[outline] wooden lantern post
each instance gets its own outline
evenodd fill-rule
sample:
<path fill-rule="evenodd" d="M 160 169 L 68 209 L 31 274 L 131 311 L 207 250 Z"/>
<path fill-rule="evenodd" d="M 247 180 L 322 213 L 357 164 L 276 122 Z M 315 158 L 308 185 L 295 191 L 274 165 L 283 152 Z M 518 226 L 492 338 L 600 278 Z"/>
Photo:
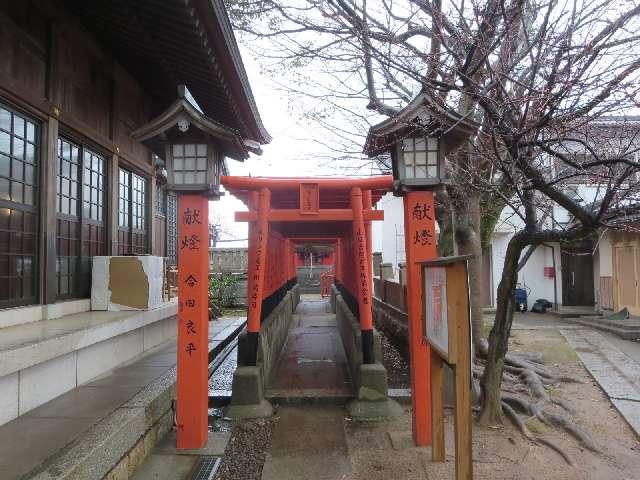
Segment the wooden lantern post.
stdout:
<path fill-rule="evenodd" d="M 178 303 L 177 407 L 177 448 L 182 449 L 203 448 L 208 440 L 208 233 L 208 202 L 221 196 L 219 183 L 225 157 L 241 160 L 249 157 L 250 150 L 238 132 L 221 124 L 204 114 L 185 85 L 178 85 L 178 97 L 164 112 L 131 133 L 132 138 L 146 145 L 156 156 L 157 166 L 163 165 L 162 174 L 167 180 L 167 188 L 178 195 Z"/>
<path fill-rule="evenodd" d="M 177 405 L 177 449 L 203 448 L 206 444 L 208 437 L 208 197 L 197 194 L 178 194 L 178 297 L 179 301 L 178 322 L 177 394 L 179 401 Z"/>
<path fill-rule="evenodd" d="M 419 446 L 431 445 L 432 435 L 432 417 L 430 367 L 431 356 L 429 346 L 423 336 L 423 321 L 421 269 L 419 262 L 436 258 L 436 241 L 434 195 L 432 191 L 417 190 L 406 193 L 403 198 L 404 208 L 405 245 L 407 272 L 407 311 L 409 323 L 410 372 L 411 376 L 413 418 L 413 435 L 415 444 Z"/>

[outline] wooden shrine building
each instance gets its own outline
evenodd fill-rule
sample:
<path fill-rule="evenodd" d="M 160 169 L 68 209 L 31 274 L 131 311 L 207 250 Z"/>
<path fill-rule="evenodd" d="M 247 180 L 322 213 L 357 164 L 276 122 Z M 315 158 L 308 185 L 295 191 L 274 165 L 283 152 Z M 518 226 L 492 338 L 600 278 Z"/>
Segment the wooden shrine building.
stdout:
<path fill-rule="evenodd" d="M 148 0 L 130 1 L 27 0 L 0 2 L 0 308 L 51 303 L 67 299 L 88 298 L 92 255 L 128 255 L 151 254 L 169 258 L 174 264 L 176 256 L 175 197 L 165 189 L 164 160 L 169 141 L 183 145 L 186 161 L 205 154 L 198 138 L 180 137 L 174 117 L 173 131 L 158 130 L 155 137 L 150 135 L 159 115 L 184 110 L 220 138 L 220 173 L 225 171 L 224 156 L 241 160 L 271 140 L 262 125 L 222 0 Z"/>

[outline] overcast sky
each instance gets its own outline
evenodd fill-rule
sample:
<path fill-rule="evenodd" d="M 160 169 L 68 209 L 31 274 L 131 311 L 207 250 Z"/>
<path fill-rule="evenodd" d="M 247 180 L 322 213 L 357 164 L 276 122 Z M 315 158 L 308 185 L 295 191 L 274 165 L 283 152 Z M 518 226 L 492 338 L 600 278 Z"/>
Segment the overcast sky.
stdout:
<path fill-rule="evenodd" d="M 324 146 L 310 139 L 314 136 L 309 130 L 308 122 L 300 117 L 299 110 L 292 107 L 285 93 L 280 90 L 274 82 L 260 72 L 260 66 L 249 51 L 240 45 L 244 63 L 263 123 L 273 139 L 270 144 L 263 146 L 264 153 L 260 156 L 253 155 L 243 163 L 228 159 L 230 175 L 273 176 L 282 176 L 291 177 L 296 176 L 345 175 L 334 166 L 330 166 L 320 158 L 329 154 Z M 219 201 L 210 203 L 209 216 L 211 221 L 221 223 L 223 228 L 221 240 L 244 239 L 248 236 L 246 223 L 234 223 L 234 212 L 247 209 L 242 203 L 228 193 Z M 246 242 L 220 242 L 218 247 L 246 246 Z"/>

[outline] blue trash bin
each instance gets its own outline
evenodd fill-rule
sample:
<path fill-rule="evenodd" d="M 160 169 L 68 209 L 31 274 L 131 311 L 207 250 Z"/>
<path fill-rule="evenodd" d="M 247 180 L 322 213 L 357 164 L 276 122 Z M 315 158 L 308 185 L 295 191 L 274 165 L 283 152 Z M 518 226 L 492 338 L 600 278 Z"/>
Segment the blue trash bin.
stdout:
<path fill-rule="evenodd" d="M 515 290 L 514 297 L 514 302 L 516 311 L 522 312 L 526 312 L 528 309 L 528 290 L 526 286 L 522 286 L 518 283 Z"/>

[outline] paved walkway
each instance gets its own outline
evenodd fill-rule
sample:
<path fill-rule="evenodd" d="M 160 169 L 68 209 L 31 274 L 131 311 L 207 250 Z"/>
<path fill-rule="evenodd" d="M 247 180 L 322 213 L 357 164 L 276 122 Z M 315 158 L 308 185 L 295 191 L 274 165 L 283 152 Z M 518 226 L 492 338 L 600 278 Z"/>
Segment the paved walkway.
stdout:
<path fill-rule="evenodd" d="M 586 329 L 563 329 L 559 330 L 574 349 L 582 362 L 596 381 L 608 396 L 610 400 L 634 431 L 640 438 L 640 364 L 635 361 L 617 348 L 601 334 L 595 331 Z"/>
<path fill-rule="evenodd" d="M 345 410 L 340 406 L 286 406 L 280 408 L 278 412 L 279 419 L 276 425 L 263 469 L 262 480 L 298 480 L 302 479 L 325 480 L 339 480 L 351 470 L 346 443 L 344 426 Z"/>
<path fill-rule="evenodd" d="M 97 377 L 89 382 L 64 394 L 12 421 L 0 427 L 0 479 L 7 480 L 18 478 L 33 470 L 53 455 L 78 438 L 95 424 L 119 408 L 149 384 L 175 366 L 177 349 L 175 339 L 154 348 L 126 364 Z M 230 332 L 245 321 L 244 317 L 231 317 L 210 322 L 210 350 L 223 341 L 224 332 Z"/>
<path fill-rule="evenodd" d="M 353 396 L 353 391 L 348 370 L 347 361 L 334 314 L 330 313 L 330 303 L 318 296 L 304 295 L 301 300 L 293 317 L 292 326 L 286 343 L 273 376 L 273 380 L 267 392 L 267 397 L 273 399 L 276 403 L 303 398 L 314 398 L 325 401 L 329 400 L 340 401 Z"/>
<path fill-rule="evenodd" d="M 330 313 L 329 302 L 317 296 L 303 295 L 295 313 L 291 330 L 268 392 L 275 402 L 289 400 L 314 398 L 319 401 L 339 402 L 353 395 L 345 353 L 337 327 L 335 315 Z M 300 479 L 329 480 L 339 479 L 350 470 L 344 428 L 345 409 L 340 405 L 310 406 L 284 405 L 277 410 L 279 418 L 274 431 L 271 447 L 268 452 L 262 475 L 262 480 L 296 480 Z"/>

